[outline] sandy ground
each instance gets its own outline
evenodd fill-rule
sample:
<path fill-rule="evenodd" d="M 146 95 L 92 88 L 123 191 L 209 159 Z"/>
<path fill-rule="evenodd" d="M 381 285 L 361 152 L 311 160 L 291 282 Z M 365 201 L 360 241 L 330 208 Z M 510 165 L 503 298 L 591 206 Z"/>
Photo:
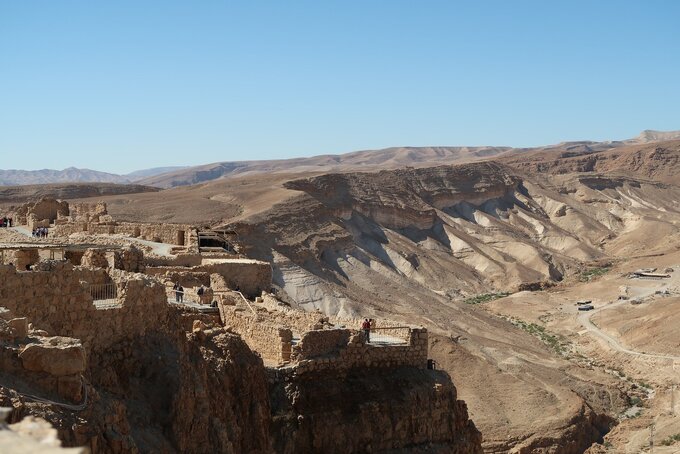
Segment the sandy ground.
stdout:
<path fill-rule="evenodd" d="M 560 338 L 568 348 L 567 358 L 585 367 L 604 370 L 624 383 L 632 383 L 643 392 L 640 404 L 620 416 L 620 423 L 605 438 L 608 449 L 602 452 L 627 453 L 650 452 L 651 428 L 654 424 L 655 453 L 680 453 L 680 443 L 664 446 L 658 443 L 680 432 L 680 253 L 673 252 L 662 256 L 636 258 L 616 265 L 605 275 L 589 283 L 566 283 L 548 291 L 540 292 L 523 292 L 485 304 L 485 309 L 497 315 L 536 324 Z M 632 279 L 627 276 L 632 270 L 654 266 L 662 271 L 670 266 L 673 270 L 669 279 Z M 596 310 L 588 312 L 578 312 L 575 302 L 583 299 L 592 300 Z M 642 304 L 632 304 L 633 300 L 641 300 Z M 619 300 L 619 296 L 625 296 L 630 299 Z"/>

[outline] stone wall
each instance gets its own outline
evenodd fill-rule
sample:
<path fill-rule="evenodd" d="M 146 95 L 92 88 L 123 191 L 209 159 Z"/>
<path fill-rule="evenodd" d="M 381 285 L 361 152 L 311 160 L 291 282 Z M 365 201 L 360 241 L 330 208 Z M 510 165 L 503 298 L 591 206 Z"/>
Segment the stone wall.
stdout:
<path fill-rule="evenodd" d="M 97 268 L 108 268 L 113 258 L 113 254 L 103 249 L 94 248 L 90 248 L 86 250 L 81 259 L 81 263 L 83 266 Z"/>
<path fill-rule="evenodd" d="M 184 287 L 197 287 L 201 285 L 209 286 L 221 291 L 239 289 L 246 297 L 254 298 L 261 295 L 263 291 L 270 291 L 272 282 L 272 271 L 270 263 L 253 260 L 239 259 L 230 260 L 226 259 L 220 263 L 201 264 L 197 266 L 188 267 L 174 266 L 149 266 L 145 269 L 147 274 L 164 277 L 170 279 L 174 282 L 180 281 Z M 146 263 L 157 263 L 157 260 L 147 258 Z"/>
<path fill-rule="evenodd" d="M 44 198 L 36 202 L 27 203 L 22 205 L 15 211 L 14 218 L 17 225 L 27 225 L 31 217 L 33 217 L 33 223 L 45 220 L 52 224 L 58 217 L 64 216 L 68 216 L 69 212 L 69 206 L 67 202 L 61 201 L 51 198 Z"/>
<path fill-rule="evenodd" d="M 118 222 L 90 222 L 78 220 L 73 222 L 59 223 L 52 228 L 51 233 L 54 236 L 68 236 L 75 233 L 84 232 L 95 234 L 122 234 L 131 237 L 139 238 L 151 241 L 182 246 L 188 246 L 195 245 L 197 249 L 197 235 L 196 230 L 193 226 L 185 224 L 158 224 Z"/>
<path fill-rule="evenodd" d="M 301 374 L 324 370 L 342 370 L 372 367 L 385 368 L 406 366 L 420 368 L 427 367 L 428 351 L 428 335 L 426 328 L 404 327 L 388 331 L 392 342 L 367 343 L 361 330 L 342 328 L 304 330 L 311 324 L 329 327 L 328 318 L 299 311 L 284 312 L 267 310 L 256 303 L 250 303 L 250 307 L 245 306 L 240 297 L 236 298 L 233 292 L 224 294 L 218 303 L 222 322 L 234 332 L 242 336 L 251 349 L 261 354 L 268 365 L 274 365 L 289 361 L 297 364 L 296 369 Z M 393 334 L 399 331 L 404 332 L 406 341 L 402 344 L 397 336 Z M 293 332 L 301 333 L 299 341 L 293 346 Z M 300 324 L 293 323 L 296 313 L 301 320 Z"/>
<path fill-rule="evenodd" d="M 274 366 L 289 362 L 291 355 L 293 333 L 290 329 L 271 324 L 251 312 L 247 313 L 242 308 L 227 306 L 219 302 L 220 315 L 223 322 L 229 331 L 240 335 L 250 348 L 261 356 L 267 365 Z"/>
<path fill-rule="evenodd" d="M 267 292 L 271 290 L 272 282 L 272 269 L 270 263 L 255 260 L 241 259 L 226 259 L 222 262 L 205 264 L 192 268 L 196 271 L 204 271 L 211 274 L 216 273 L 222 276 L 227 286 L 231 289 L 238 289 L 245 295 L 252 298 L 262 295 L 263 290 Z"/>
<path fill-rule="evenodd" d="M 109 219 L 104 218 L 108 215 L 106 202 L 100 202 L 93 203 L 69 203 L 69 218 L 61 218 L 59 219 L 69 222 L 87 222 L 85 223 L 105 221 Z"/>
<path fill-rule="evenodd" d="M 68 262 L 48 262 L 39 262 L 36 267 L 37 271 L 18 271 L 12 266 L 0 266 L 0 304 L 19 316 L 26 317 L 33 323 L 51 334 L 79 338 L 88 350 L 95 349 L 126 339 L 139 337 L 162 322 L 167 316 L 167 300 L 163 285 L 154 279 L 140 274 L 133 274 L 118 270 L 75 268 Z M 94 305 L 90 291 L 90 285 L 100 285 L 114 282 L 117 287 L 118 306 L 112 309 L 100 310 Z"/>
<path fill-rule="evenodd" d="M 146 257 L 146 262 L 147 266 L 156 267 L 185 267 L 183 268 L 198 266 L 202 264 L 203 256 L 199 253 L 188 253 L 184 254 L 180 253 L 173 256 L 167 257 L 168 256 Z"/>
<path fill-rule="evenodd" d="M 199 271 L 189 271 L 185 268 L 177 267 L 147 267 L 145 271 L 146 274 L 157 277 L 162 280 L 168 280 L 174 283 L 178 282 L 184 287 L 188 287 L 190 288 L 204 286 L 209 287 L 211 284 L 211 278 L 209 272 Z"/>
<path fill-rule="evenodd" d="M 63 337 L 48 337 L 41 330 L 29 329 L 29 321 L 26 317 L 12 318 L 11 313 L 4 308 L 0 308 L 0 366 L 0 371 L 20 378 L 20 386 L 24 392 L 33 387 L 40 389 L 44 393 L 54 398 L 66 399 L 72 402 L 78 402 L 82 399 L 83 383 L 80 374 L 86 370 L 86 357 L 84 349 L 78 339 Z"/>
<path fill-rule="evenodd" d="M 297 362 L 296 371 L 299 375 L 327 370 L 336 370 L 376 368 L 413 367 L 423 369 L 427 367 L 428 351 L 428 334 L 426 328 L 410 328 L 410 339 L 408 345 L 374 345 L 365 342 L 363 333 L 357 331 L 348 337 L 348 330 L 329 330 L 311 331 L 303 335 L 298 346 L 293 346 L 292 361 Z M 347 339 L 346 343 L 342 344 L 343 339 Z"/>

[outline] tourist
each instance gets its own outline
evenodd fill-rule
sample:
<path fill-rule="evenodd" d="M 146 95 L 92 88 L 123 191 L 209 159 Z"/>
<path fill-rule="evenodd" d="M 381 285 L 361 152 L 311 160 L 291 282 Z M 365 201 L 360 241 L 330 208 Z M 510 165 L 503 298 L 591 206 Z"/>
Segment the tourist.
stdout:
<path fill-rule="evenodd" d="M 179 290 L 180 286 L 179 282 L 175 282 L 172 288 L 175 293 L 176 301 L 178 304 L 180 301 L 180 294 Z"/>
<path fill-rule="evenodd" d="M 183 301 L 184 288 L 178 282 L 176 292 L 176 302 L 180 303 L 184 302 Z"/>
<path fill-rule="evenodd" d="M 202 285 L 198 288 L 197 292 L 199 303 L 200 304 L 209 304 L 210 302 L 210 297 L 207 293 L 206 289 L 204 285 Z"/>
<path fill-rule="evenodd" d="M 365 319 L 361 327 L 364 333 L 365 339 L 368 344 L 370 341 L 370 331 L 371 325 L 369 319 Z"/>

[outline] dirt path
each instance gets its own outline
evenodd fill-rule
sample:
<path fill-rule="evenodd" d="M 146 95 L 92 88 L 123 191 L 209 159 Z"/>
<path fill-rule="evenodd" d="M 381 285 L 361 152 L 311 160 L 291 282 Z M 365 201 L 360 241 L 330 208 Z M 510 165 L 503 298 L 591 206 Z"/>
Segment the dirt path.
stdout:
<path fill-rule="evenodd" d="M 665 359 L 680 360 L 680 356 L 665 355 L 640 352 L 628 349 L 622 346 L 617 339 L 604 332 L 591 321 L 591 317 L 600 312 L 626 304 L 630 304 L 630 300 L 622 300 L 617 302 L 610 304 L 589 312 L 584 312 L 578 316 L 579 321 L 586 330 L 603 340 L 604 340 L 616 351 L 636 356 L 660 359 Z"/>
<path fill-rule="evenodd" d="M 126 237 L 127 240 L 138 243 L 151 248 L 152 252 L 156 255 L 166 257 L 173 257 L 172 248 L 175 246 L 171 244 L 153 242 L 148 240 L 139 239 L 139 238 Z"/>

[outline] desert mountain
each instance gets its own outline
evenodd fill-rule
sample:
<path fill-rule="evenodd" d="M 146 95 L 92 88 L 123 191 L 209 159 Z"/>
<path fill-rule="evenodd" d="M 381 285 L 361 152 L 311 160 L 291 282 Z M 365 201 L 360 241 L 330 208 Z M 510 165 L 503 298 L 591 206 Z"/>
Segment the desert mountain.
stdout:
<path fill-rule="evenodd" d="M 516 156 L 541 153 L 575 155 L 606 151 L 629 145 L 638 145 L 661 141 L 680 140 L 680 131 L 663 131 L 645 130 L 635 138 L 621 141 L 596 142 L 592 141 L 565 142 L 555 145 L 531 148 L 517 148 L 492 146 L 470 147 L 395 147 L 378 150 L 365 150 L 336 155 L 322 155 L 310 157 L 276 160 L 220 162 L 189 167 L 174 166 L 145 169 L 121 175 L 71 167 L 60 171 L 48 169 L 34 171 L 16 170 L 0 170 L 0 185 L 46 184 L 68 182 L 94 182 L 127 183 L 134 182 L 144 185 L 165 188 L 191 185 L 230 177 L 266 173 L 313 173 L 375 171 L 412 166 L 419 167 L 470 162 L 505 156 Z"/>
<path fill-rule="evenodd" d="M 64 183 L 109 183 L 126 184 L 135 182 L 141 179 L 148 178 L 161 174 L 180 170 L 186 168 L 179 166 L 171 166 L 169 167 L 161 167 L 139 170 L 125 175 L 121 175 L 87 169 L 83 169 L 72 167 L 61 170 L 46 169 L 33 171 L 21 170 L 0 170 L 0 186 L 45 184 Z"/>
<path fill-rule="evenodd" d="M 525 171 L 530 174 L 541 175 L 549 174 L 553 175 L 573 173 L 596 172 L 616 173 L 623 175 L 636 176 L 657 181 L 677 184 L 680 180 L 680 140 L 663 142 L 622 146 L 609 150 L 594 150 L 589 147 L 572 148 L 567 150 L 544 150 L 534 151 L 507 157 L 501 160 L 511 166 Z"/>
<path fill-rule="evenodd" d="M 178 171 L 186 168 L 186 166 L 167 166 L 165 167 L 158 167 L 140 170 L 129 173 L 124 176 L 131 181 L 137 181 L 142 179 L 151 177 L 167 173 Z"/>
<path fill-rule="evenodd" d="M 368 150 L 336 155 L 324 155 L 312 157 L 281 160 L 223 162 L 188 168 L 140 180 L 142 184 L 166 188 L 201 183 L 216 179 L 258 173 L 276 173 L 375 171 L 409 166 L 418 167 L 469 162 L 505 156 L 521 155 L 525 153 L 550 152 L 576 153 L 606 151 L 631 144 L 642 144 L 654 141 L 680 138 L 680 131 L 664 132 L 647 130 L 635 138 L 622 141 L 595 142 L 591 141 L 569 142 L 535 148 L 487 147 L 396 147 L 379 150 Z"/>
<path fill-rule="evenodd" d="M 21 170 L 0 170 L 0 185 L 20 185 L 39 184 L 62 183 L 85 182 L 130 183 L 129 179 L 119 175 L 87 169 L 80 169 L 73 167 L 62 170 L 47 169 L 31 171 Z"/>
<path fill-rule="evenodd" d="M 517 319 L 499 317 L 464 301 L 481 294 L 558 286 L 554 294 L 522 292 L 497 302 L 498 310 L 530 317 L 539 328 L 552 319 L 559 330 L 563 314 L 541 302 L 559 296 L 589 267 L 659 256 L 680 245 L 680 188 L 677 184 L 679 141 L 656 143 L 623 143 L 572 142 L 536 150 L 509 150 L 482 162 L 365 172 L 323 172 L 323 167 L 290 172 L 245 172 L 226 178 L 149 193 L 102 196 L 115 219 L 189 223 L 236 230 L 238 244 L 250 256 L 271 261 L 278 295 L 291 305 L 332 314 L 393 319 L 408 324 L 426 324 L 433 336 L 431 355 L 451 375 L 483 435 L 485 452 L 582 452 L 605 433 L 628 404 L 626 384 L 605 371 L 602 358 L 579 367 L 581 351 L 560 347 L 578 341 L 580 327 L 569 326 L 562 338 L 537 336 L 533 325 L 518 325 Z M 572 296 L 564 305 L 574 312 Z"/>

